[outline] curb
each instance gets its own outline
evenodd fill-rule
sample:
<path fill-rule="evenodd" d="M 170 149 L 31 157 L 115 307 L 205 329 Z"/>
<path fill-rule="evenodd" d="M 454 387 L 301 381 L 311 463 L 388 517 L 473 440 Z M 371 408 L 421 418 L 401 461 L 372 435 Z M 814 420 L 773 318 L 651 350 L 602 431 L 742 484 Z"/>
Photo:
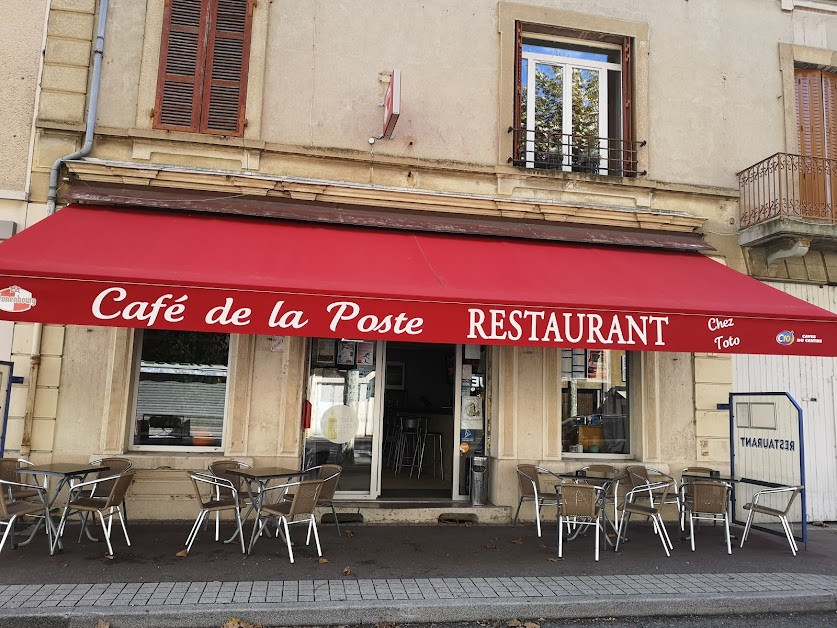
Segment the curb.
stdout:
<path fill-rule="evenodd" d="M 0 611 L 0 623 L 41 628 L 88 628 L 99 618 L 106 619 L 115 628 L 147 628 L 157 626 L 172 628 L 217 628 L 230 618 L 237 617 L 266 626 L 292 626 L 374 624 L 382 621 L 407 623 L 452 622 L 522 618 L 566 619 L 575 618 L 741 615 L 751 614 L 837 611 L 837 597 L 829 593 L 797 593 L 753 592 L 733 595 L 713 594 L 653 595 L 641 594 L 586 598 L 520 598 L 516 600 L 467 599 L 423 601 L 420 606 L 414 601 L 327 602 L 317 606 L 307 603 L 270 604 L 180 605 L 168 610 L 161 606 L 156 609 L 123 607 L 20 609 Z"/>

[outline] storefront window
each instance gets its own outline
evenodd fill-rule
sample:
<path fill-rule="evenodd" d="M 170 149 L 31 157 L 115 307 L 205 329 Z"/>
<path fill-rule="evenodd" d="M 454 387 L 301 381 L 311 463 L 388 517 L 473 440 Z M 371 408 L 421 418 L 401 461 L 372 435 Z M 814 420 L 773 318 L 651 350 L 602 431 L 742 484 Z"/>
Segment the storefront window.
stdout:
<path fill-rule="evenodd" d="M 340 340 L 317 338 L 312 340 L 311 361 L 309 375 L 307 406 L 304 419 L 304 435 L 305 439 L 304 462 L 305 468 L 326 464 L 338 464 L 343 468 L 337 490 L 368 493 L 371 488 L 375 427 L 376 353 L 378 344 L 373 341 Z M 400 372 L 395 369 L 386 374 L 389 385 L 399 385 L 403 388 L 404 376 L 402 363 Z"/>
<path fill-rule="evenodd" d="M 584 454 L 630 454 L 630 425 L 629 421 L 627 352 L 620 351 L 572 349 L 563 349 L 561 358 L 562 378 L 562 439 L 564 452 Z"/>
<path fill-rule="evenodd" d="M 229 335 L 224 334 L 154 330 L 146 330 L 138 335 L 138 353 L 140 357 L 137 371 L 135 424 L 132 449 L 199 448 L 220 449 L 222 445 L 228 370 Z"/>

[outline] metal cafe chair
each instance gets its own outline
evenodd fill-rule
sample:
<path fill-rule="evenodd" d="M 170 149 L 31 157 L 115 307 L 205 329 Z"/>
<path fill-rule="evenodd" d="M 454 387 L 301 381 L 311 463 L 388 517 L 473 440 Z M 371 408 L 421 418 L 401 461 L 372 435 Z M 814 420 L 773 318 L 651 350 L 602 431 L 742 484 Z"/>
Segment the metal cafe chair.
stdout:
<path fill-rule="evenodd" d="M 29 466 L 34 464 L 26 460 L 13 458 L 0 458 L 0 479 L 6 483 L 5 490 L 9 499 L 16 500 L 31 498 L 39 495 L 39 492 L 33 487 L 38 484 L 33 481 L 33 485 L 21 484 L 25 476 L 21 475 L 17 470 Z"/>
<path fill-rule="evenodd" d="M 187 555 L 195 540 L 203 522 L 212 513 L 216 513 L 216 542 L 218 538 L 218 516 L 225 511 L 234 511 L 238 535 L 240 542 L 242 553 L 246 553 L 242 527 L 241 506 L 241 501 L 238 490 L 232 481 L 224 478 L 202 473 L 189 473 L 200 509 L 185 544 Z M 201 490 L 202 485 L 210 488 L 207 496 Z M 229 496 L 223 498 L 219 497 L 222 493 Z"/>
<path fill-rule="evenodd" d="M 342 470 L 341 465 L 329 464 L 312 467 L 303 472 L 305 477 L 324 481 L 317 500 L 317 507 L 330 507 L 339 536 L 341 535 L 338 519 L 333 500 Z M 294 498 L 294 493 L 290 492 L 285 492 L 282 498 L 286 501 L 292 501 Z"/>
<path fill-rule="evenodd" d="M 559 558 L 563 558 L 563 526 L 564 520 L 571 520 L 575 530 L 574 535 L 576 537 L 581 527 L 594 526 L 596 531 L 595 538 L 595 561 L 599 560 L 600 532 L 602 528 L 602 498 L 603 488 L 588 484 L 582 484 L 574 482 L 562 482 L 558 487 L 558 552 Z"/>
<path fill-rule="evenodd" d="M 624 537 L 631 515 L 636 514 L 643 515 L 652 519 L 654 526 L 654 531 L 659 535 L 667 556 L 670 556 L 670 551 L 673 547 L 662 518 L 661 511 L 669 494 L 673 488 L 675 483 L 671 480 L 651 483 L 633 488 L 626 493 L 622 508 L 622 515 L 620 521 L 615 550 L 618 551 L 620 543 Z M 657 501 L 645 502 L 649 491 L 653 491 L 658 497 Z M 638 503 L 637 499 L 643 500 Z"/>
<path fill-rule="evenodd" d="M 49 518 L 48 497 L 46 489 L 37 484 L 27 484 L 22 482 L 0 479 L 0 487 L 5 495 L 0 496 L 0 525 L 5 528 L 0 543 L 0 553 L 8 537 L 13 533 L 15 522 L 21 517 L 32 515 L 43 518 L 46 523 L 49 547 L 52 554 L 54 532 Z M 24 498 L 7 498 L 6 496 L 16 491 L 18 495 L 25 493 L 29 496 L 36 496 L 40 497 L 40 502 L 28 501 Z"/>
<path fill-rule="evenodd" d="M 544 491 L 540 484 L 539 474 L 549 474 L 558 479 L 558 477 L 548 469 L 529 464 L 522 464 L 517 466 L 517 474 L 520 497 L 513 525 L 518 524 L 520 511 L 524 501 L 531 501 L 535 503 L 536 520 L 538 537 L 542 537 L 540 511 L 544 505 L 558 505 L 559 499 L 556 492 Z"/>
<path fill-rule="evenodd" d="M 690 467 L 682 470 L 680 476 L 680 501 L 681 505 L 680 516 L 680 526 L 681 532 L 685 530 L 685 516 L 688 502 L 692 500 L 692 489 L 690 485 L 694 478 L 686 477 L 689 476 L 699 476 L 707 478 L 711 477 L 715 470 L 707 467 Z"/>
<path fill-rule="evenodd" d="M 125 499 L 126 493 L 134 478 L 134 472 L 129 472 L 119 475 L 114 475 L 83 482 L 71 487 L 68 497 L 58 528 L 57 537 L 62 535 L 69 513 L 81 511 L 98 514 L 103 530 L 108 549 L 108 555 L 113 556 L 112 544 L 110 539 L 114 514 L 118 515 L 126 541 L 127 545 L 131 545 L 121 507 Z M 96 491 L 96 486 L 109 482 L 111 486 L 110 492 L 106 496 Z M 91 489 L 91 496 L 84 496 L 85 491 Z"/>
<path fill-rule="evenodd" d="M 676 506 L 679 519 L 682 511 L 678 486 L 676 481 L 672 476 L 657 469 L 640 465 L 630 465 L 625 468 L 628 485 L 633 489 L 645 486 L 645 493 L 636 493 L 635 500 L 648 501 L 652 507 L 662 499 L 662 505 L 671 504 Z M 663 498 L 658 490 L 649 489 L 650 485 L 661 482 L 669 482 L 672 488 Z"/>
<path fill-rule="evenodd" d="M 242 503 L 246 503 L 247 491 L 243 489 L 243 484 L 244 480 L 240 477 L 227 473 L 230 470 L 247 468 L 251 468 L 251 465 L 237 460 L 229 459 L 212 461 L 207 468 L 211 475 L 224 480 L 235 488 L 236 492 L 236 496 Z M 215 541 L 220 541 L 220 511 L 215 511 Z M 215 497 L 216 501 L 221 501 L 225 486 L 215 485 Z M 252 504 L 243 518 L 245 521 L 252 509 Z M 227 494 L 227 499 L 231 496 Z"/>
<path fill-rule="evenodd" d="M 282 526 L 291 564 L 295 562 L 289 532 L 289 526 L 295 524 L 308 524 L 308 531 L 305 545 L 309 545 L 312 532 L 316 543 L 318 556 L 322 556 L 316 521 L 315 512 L 318 498 L 324 484 L 324 480 L 307 480 L 309 481 L 294 482 L 267 488 L 266 492 L 277 490 L 287 491 L 293 488 L 293 500 L 280 500 L 274 503 L 263 504 L 259 515 L 260 519 L 256 522 L 257 530 L 264 526 L 262 519 L 277 518 L 277 532 Z M 296 521 L 296 517 L 302 518 Z"/>
<path fill-rule="evenodd" d="M 108 468 L 96 473 L 95 479 L 104 480 L 87 490 L 79 492 L 78 497 L 93 497 L 108 496 L 116 480 L 116 476 L 120 475 L 128 471 L 133 467 L 133 463 L 129 459 L 117 457 L 108 457 L 91 461 L 91 465 L 100 465 Z M 80 512 L 82 520 L 82 525 L 79 534 L 79 542 L 87 527 L 87 522 L 88 512 Z M 127 512 L 124 500 L 120 505 L 122 512 L 122 516 L 127 522 Z M 88 531 L 88 537 L 91 538 Z"/>
<path fill-rule="evenodd" d="M 695 542 L 694 519 L 715 521 L 723 520 L 725 528 L 725 536 L 728 554 L 731 554 L 731 545 L 728 508 L 730 495 L 732 486 L 725 482 L 709 480 L 694 480 L 689 483 L 691 497 L 684 505 L 684 511 L 688 511 L 690 528 L 691 548 L 695 552 Z"/>
<path fill-rule="evenodd" d="M 605 489 L 600 497 L 604 509 L 609 505 L 613 507 L 614 517 L 613 525 L 617 528 L 619 523 L 619 512 L 618 508 L 619 500 L 619 485 L 622 472 L 612 465 L 604 464 L 592 464 L 581 468 L 579 471 L 583 472 L 583 477 L 590 483 L 595 483 Z"/>
<path fill-rule="evenodd" d="M 790 486 L 786 487 L 770 488 L 759 490 L 754 494 L 751 502 L 744 505 L 744 509 L 750 510 L 742 537 L 740 546 L 741 548 L 748 537 L 753 521 L 754 514 L 761 514 L 778 518 L 781 523 L 792 552 L 795 557 L 798 551 L 798 547 L 790 526 L 787 515 L 796 497 L 804 490 L 804 486 Z M 788 498 L 783 509 L 769 507 L 759 502 L 762 498 L 783 494 Z"/>

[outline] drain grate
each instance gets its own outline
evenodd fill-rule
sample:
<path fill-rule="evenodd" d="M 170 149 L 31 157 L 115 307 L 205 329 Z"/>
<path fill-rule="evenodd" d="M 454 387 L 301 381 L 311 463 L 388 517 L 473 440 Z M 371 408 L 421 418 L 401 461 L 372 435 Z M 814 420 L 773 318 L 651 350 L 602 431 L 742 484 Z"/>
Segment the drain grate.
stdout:
<path fill-rule="evenodd" d="M 470 513 L 441 513 L 438 518 L 438 523 L 447 524 L 462 524 L 466 523 L 477 524 L 479 520 L 476 514 Z"/>
<path fill-rule="evenodd" d="M 362 523 L 365 521 L 362 513 L 342 513 L 337 514 L 340 524 L 349 523 Z M 333 513 L 323 513 L 321 520 L 324 523 L 335 523 L 335 517 Z"/>

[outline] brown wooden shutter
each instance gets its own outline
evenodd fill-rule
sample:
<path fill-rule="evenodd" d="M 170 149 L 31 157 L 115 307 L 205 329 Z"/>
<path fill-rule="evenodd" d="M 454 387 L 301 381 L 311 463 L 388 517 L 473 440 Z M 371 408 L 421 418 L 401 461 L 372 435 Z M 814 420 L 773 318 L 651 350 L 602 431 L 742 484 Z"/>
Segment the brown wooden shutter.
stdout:
<path fill-rule="evenodd" d="M 621 77 L 622 81 L 622 149 L 622 171 L 624 175 L 634 175 L 637 171 L 637 155 L 633 140 L 633 51 L 633 42 L 631 38 L 625 37 L 622 43 L 622 53 L 621 57 L 622 65 Z"/>
<path fill-rule="evenodd" d="M 226 135 L 243 135 L 245 123 L 245 107 L 253 0 L 215 0 L 211 9 L 207 48 L 206 69 L 203 88 L 204 96 L 200 127 L 202 133 Z"/>
<path fill-rule="evenodd" d="M 166 0 L 161 48 L 154 124 L 155 128 L 194 132 L 198 131 L 200 118 L 208 9 L 206 0 Z"/>
<path fill-rule="evenodd" d="M 522 100 L 523 96 L 522 75 L 523 24 L 519 21 L 515 21 L 515 39 L 514 70 L 515 94 L 513 128 L 513 158 L 515 163 L 523 159 L 522 142 L 523 135 L 522 128 Z"/>
<path fill-rule="evenodd" d="M 832 159 L 837 159 L 837 74 L 823 70 L 822 75 L 823 109 L 824 117 L 825 142 L 824 153 L 827 158 Z"/>
<path fill-rule="evenodd" d="M 825 137 L 823 99 L 823 85 L 822 72 L 815 70 L 797 69 L 795 73 L 797 117 L 799 132 L 799 146 L 801 155 L 812 157 L 825 157 Z"/>

